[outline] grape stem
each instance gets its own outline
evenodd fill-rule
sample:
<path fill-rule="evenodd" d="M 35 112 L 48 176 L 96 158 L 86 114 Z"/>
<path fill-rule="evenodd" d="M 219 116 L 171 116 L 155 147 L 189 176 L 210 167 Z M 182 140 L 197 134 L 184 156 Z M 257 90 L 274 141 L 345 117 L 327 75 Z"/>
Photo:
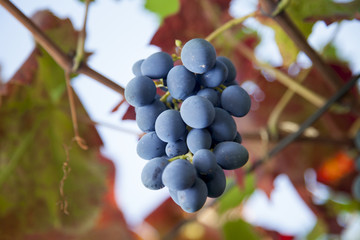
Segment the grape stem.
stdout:
<path fill-rule="evenodd" d="M 161 102 L 166 102 L 168 97 L 170 96 L 170 92 L 168 90 L 160 99 Z"/>
<path fill-rule="evenodd" d="M 74 58 L 73 63 L 72 72 L 76 72 L 84 59 L 85 51 L 86 30 L 86 28 L 88 13 L 89 8 L 90 0 L 86 0 L 85 3 L 85 13 L 84 17 L 83 26 L 79 34 L 79 38 L 78 38 L 76 54 Z"/>
<path fill-rule="evenodd" d="M 23 26 L 29 30 L 38 44 L 46 50 L 49 54 L 56 62 L 62 68 L 66 71 L 71 72 L 73 68 L 73 60 L 68 56 L 49 38 L 44 34 L 44 32 L 37 27 L 32 20 L 31 20 L 26 16 L 14 5 L 8 0 L 0 0 L 0 5 L 1 5 L 20 22 Z M 80 65 L 76 72 L 77 73 L 83 74 L 97 81 L 124 96 L 124 88 L 120 86 L 106 77 L 91 68 L 84 63 Z"/>
<path fill-rule="evenodd" d="M 273 149 L 268 152 L 264 159 L 262 159 L 253 164 L 250 168 L 248 168 L 246 172 L 248 173 L 252 172 L 266 161 L 265 159 L 269 159 L 275 155 L 286 147 L 300 136 L 301 136 L 304 131 L 313 124 L 327 111 L 328 111 L 333 104 L 341 99 L 356 83 L 360 77 L 360 74 L 355 76 L 348 82 L 339 90 L 320 108 L 300 125 L 299 129 L 295 132 L 282 139 Z"/>
<path fill-rule="evenodd" d="M 269 117 L 267 125 L 268 125 L 268 130 L 271 137 L 275 137 L 275 139 L 278 134 L 277 126 L 278 120 L 281 114 L 285 108 L 291 100 L 295 93 L 293 89 L 287 89 L 283 96 L 281 98 L 273 109 Z M 300 73 L 297 77 L 299 83 L 302 83 L 306 78 L 310 72 L 311 68 L 309 68 Z"/>
<path fill-rule="evenodd" d="M 258 12 L 254 12 L 242 17 L 233 19 L 227 22 L 223 25 L 218 28 L 206 37 L 205 40 L 209 41 L 209 42 L 213 40 L 220 35 L 225 31 L 243 22 L 247 19 L 251 17 L 254 17 L 257 13 Z"/>
<path fill-rule="evenodd" d="M 184 159 L 190 161 L 191 164 L 193 160 L 193 154 L 190 152 L 187 153 L 183 155 L 176 156 L 172 158 L 171 158 L 167 161 L 171 162 L 178 159 Z"/>

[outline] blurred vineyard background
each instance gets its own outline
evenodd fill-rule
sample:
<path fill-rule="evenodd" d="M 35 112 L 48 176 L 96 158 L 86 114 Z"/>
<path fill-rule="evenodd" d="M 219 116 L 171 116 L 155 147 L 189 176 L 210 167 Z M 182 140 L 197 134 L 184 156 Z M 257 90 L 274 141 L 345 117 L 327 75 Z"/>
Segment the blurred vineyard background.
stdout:
<path fill-rule="evenodd" d="M 360 73 L 360 1 L 304 0 L 297 1 L 193 0 L 155 0 L 85 1 L 69 0 L 51 5 L 17 1 L 0 0 L 0 115 L 0 239 L 204 239 L 360 239 L 360 184 L 354 189 L 354 180 L 359 176 L 360 166 L 359 154 L 354 139 L 360 127 L 359 83 L 339 102 L 286 148 L 271 158 L 265 156 L 284 137 L 299 130 L 299 126 L 355 75 Z M 237 67 L 237 81 L 252 97 L 252 109 L 245 118 L 236 119 L 244 144 L 250 153 L 250 161 L 243 169 L 227 172 L 227 180 L 233 186 L 216 202 L 210 199 L 204 208 L 195 214 L 184 213 L 168 196 L 166 191 L 152 192 L 141 186 L 140 175 L 144 161 L 138 158 L 135 152 L 136 142 L 141 134 L 134 123 L 135 113 L 122 98 L 122 89 L 132 77 L 131 66 L 138 59 L 145 58 L 153 52 L 161 50 L 171 54 L 175 52 L 175 40 L 187 41 L 193 38 L 205 38 L 229 21 L 251 13 L 255 13 L 246 20 L 231 27 L 211 40 L 219 55 L 228 56 Z M 32 21 L 49 38 L 50 48 L 33 31 L 37 44 L 26 29 Z M 267 205 L 275 205 L 275 198 L 282 198 L 281 206 L 265 212 L 264 202 L 258 199 L 268 198 Z M 66 76 L 71 77 L 75 95 L 69 100 Z M 89 9 L 86 34 L 82 32 L 86 5 Z M 77 114 L 78 129 L 74 129 L 74 119 L 70 105 Z M 73 60 L 79 56 L 80 67 L 74 69 Z M 81 53 L 79 46 L 84 40 L 85 52 Z M 292 194 L 278 193 L 278 189 L 285 189 Z M 261 161 L 255 170 L 248 170 Z M 73 141 L 77 131 L 79 141 Z"/>

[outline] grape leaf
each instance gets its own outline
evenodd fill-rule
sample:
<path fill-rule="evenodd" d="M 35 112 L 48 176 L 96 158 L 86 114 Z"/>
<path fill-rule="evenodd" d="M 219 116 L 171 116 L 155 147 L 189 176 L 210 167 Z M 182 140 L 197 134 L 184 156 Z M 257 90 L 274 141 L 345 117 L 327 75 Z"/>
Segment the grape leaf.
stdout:
<path fill-rule="evenodd" d="M 10 81 L 5 85 L 0 110 L 0 203 L 0 220 L 2 224 L 0 235 L 5 238 L 18 239 L 79 239 L 80 236 L 100 231 L 104 213 L 108 213 L 118 217 L 113 219 L 113 228 L 116 223 L 118 236 L 130 235 L 121 212 L 113 203 L 104 207 L 104 201 L 113 189 L 113 185 L 106 181 L 106 176 L 113 179 L 108 170 L 114 171 L 114 166 L 105 163 L 99 152 L 102 142 L 79 100 L 75 98 L 77 114 L 82 121 L 79 125 L 80 135 L 85 139 L 89 149 L 85 151 L 79 148 L 72 140 L 74 136 L 67 95 L 65 89 L 65 73 L 50 56 L 41 48 L 37 47 Z M 64 20 L 58 18 L 48 11 L 42 11 L 35 14 L 33 19 L 44 32 L 52 39 L 61 44 L 61 48 L 69 55 L 76 49 L 77 33 L 68 19 Z M 110 232 L 104 228 L 101 235 L 105 235 Z M 66 170 L 66 178 L 63 178 Z"/>
<path fill-rule="evenodd" d="M 229 221 L 224 224 L 223 229 L 225 239 L 230 239 L 228 240 L 237 239 L 241 235 L 241 239 L 254 240 L 261 239 L 251 225 L 241 219 L 238 219 L 233 221 Z"/>
<path fill-rule="evenodd" d="M 174 53 L 175 40 L 180 40 L 184 43 L 193 38 L 200 37 L 204 37 L 213 31 L 215 27 L 212 19 L 221 19 L 225 21 L 231 18 L 227 11 L 230 1 L 228 0 L 195 1 L 180 0 L 180 9 L 177 14 L 167 17 L 153 37 L 150 43 L 161 47 L 163 52 Z"/>
<path fill-rule="evenodd" d="M 239 205 L 242 201 L 248 197 L 254 192 L 255 188 L 255 181 L 254 174 L 249 174 L 245 176 L 244 183 L 244 187 L 242 188 L 236 185 L 228 189 L 228 191 L 223 194 L 221 198 L 219 198 L 219 207 L 218 209 L 219 213 L 223 213 Z"/>
<path fill-rule="evenodd" d="M 354 18 L 359 19 L 360 1 L 352 1 L 345 3 L 338 3 L 333 1 L 327 0 L 319 0 L 315 1 L 309 0 L 304 0 L 302 1 L 291 1 L 290 5 L 288 10 L 291 15 L 302 21 L 309 21 L 313 22 L 319 20 L 324 20 L 328 24 L 333 22 L 342 20 L 347 19 L 349 20 Z"/>
<path fill-rule="evenodd" d="M 180 5 L 179 0 L 146 0 L 145 4 L 145 8 L 157 14 L 159 17 L 161 21 L 168 16 L 176 13 L 179 9 Z"/>

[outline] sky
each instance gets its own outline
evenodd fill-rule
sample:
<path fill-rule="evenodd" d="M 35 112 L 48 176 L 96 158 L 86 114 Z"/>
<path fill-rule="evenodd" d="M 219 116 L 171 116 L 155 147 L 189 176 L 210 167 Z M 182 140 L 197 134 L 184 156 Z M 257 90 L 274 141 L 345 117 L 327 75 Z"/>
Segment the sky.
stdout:
<path fill-rule="evenodd" d="M 139 130 L 134 121 L 119 121 L 126 108 L 115 113 L 111 113 L 112 108 L 118 104 L 122 98 L 116 93 L 86 76 L 80 76 L 72 81 L 72 85 L 92 119 L 97 122 L 110 124 L 129 131 L 122 131 L 100 124 L 97 128 L 104 142 L 103 154 L 113 160 L 117 170 L 115 191 L 118 204 L 123 212 L 128 223 L 133 226 L 140 223 L 157 206 L 168 197 L 167 189 L 152 191 L 145 188 L 140 181 L 141 170 L 146 162 L 136 155 L 136 146 Z M 133 77 L 131 69 L 133 63 L 148 56 L 153 53 L 159 51 L 158 47 L 148 45 L 159 24 L 158 17 L 144 9 L 142 0 L 103 0 L 92 3 L 89 11 L 87 39 L 85 49 L 94 53 L 90 58 L 88 64 L 93 68 L 122 86 L 126 85 Z M 248 221 L 258 225 L 267 226 L 279 231 L 289 234 L 306 234 L 314 225 L 316 220 L 314 215 L 301 200 L 286 175 L 281 175 L 274 181 L 275 188 L 269 200 L 262 191 L 257 190 L 247 202 L 244 216 Z M 29 32 L 0 6 L 0 64 L 2 68 L 2 75 L 3 79 L 9 79 L 27 57 L 32 50 L 34 42 Z M 327 26 L 322 23 L 316 24 L 314 28 L 315 32 L 309 38 L 309 42 L 315 49 L 319 50 L 327 43 L 325 39 L 336 31 L 340 31 L 334 41 L 341 49 L 340 53 L 343 58 L 351 61 L 351 67 L 356 72 L 360 72 L 360 58 L 350 60 L 349 56 L 360 56 L 360 49 L 357 44 L 360 37 L 360 23 L 349 22 L 336 29 L 336 25 Z M 16 0 L 11 1 L 22 10 L 27 16 L 31 16 L 38 10 L 49 9 L 62 18 L 69 17 L 77 30 L 81 28 L 84 14 L 84 5 L 76 0 L 51 1 L 45 0 L 27 1 Z M 257 57 L 275 65 L 281 65 L 281 57 L 273 40 L 273 32 L 267 28 L 260 28 L 258 22 L 249 19 L 245 24 L 258 30 L 265 40 L 260 45 L 256 50 Z M 252 0 L 247 1 L 233 0 L 230 12 L 235 18 L 246 14 L 254 8 L 256 1 Z M 305 65 L 310 63 L 306 56 L 300 54 L 299 61 Z"/>

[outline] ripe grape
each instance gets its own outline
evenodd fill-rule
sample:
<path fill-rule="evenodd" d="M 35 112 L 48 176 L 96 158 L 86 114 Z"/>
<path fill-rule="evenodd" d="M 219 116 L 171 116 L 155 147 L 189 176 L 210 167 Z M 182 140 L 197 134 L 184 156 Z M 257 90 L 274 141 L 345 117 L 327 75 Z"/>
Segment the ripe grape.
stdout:
<path fill-rule="evenodd" d="M 251 106 L 251 101 L 250 97 L 246 91 L 241 87 L 237 85 L 231 85 L 233 86 L 229 86 L 222 92 L 221 97 L 221 103 L 222 107 L 226 110 L 232 115 L 236 117 L 242 117 L 246 115 L 249 111 Z"/>
<path fill-rule="evenodd" d="M 221 108 L 215 108 L 215 118 L 213 122 L 209 127 L 209 130 L 211 134 L 213 140 L 217 142 L 227 141 L 231 141 L 235 139 L 237 133 L 236 124 L 234 120 L 228 112 Z"/>
<path fill-rule="evenodd" d="M 217 167 L 216 157 L 215 157 L 214 153 L 207 149 L 199 149 L 193 156 L 193 164 L 199 175 L 206 175 L 210 174 L 214 172 L 216 167 Z"/>
<path fill-rule="evenodd" d="M 203 39 L 197 38 L 189 41 L 183 46 L 181 53 L 181 59 L 185 67 L 190 71 L 198 74 L 202 74 L 211 69 L 215 65 L 216 59 L 216 52 L 213 46 L 207 41 Z"/>
<path fill-rule="evenodd" d="M 144 61 L 144 59 L 140 59 L 142 60 L 139 60 L 133 64 L 132 69 L 133 74 L 136 76 L 141 76 L 143 75 L 141 71 L 141 65 Z"/>
<path fill-rule="evenodd" d="M 248 156 L 249 158 L 248 152 L 244 146 L 235 142 L 225 141 L 216 145 L 214 149 L 214 153 L 216 157 L 217 163 L 224 169 L 229 170 L 233 170 L 241 167 L 246 164 L 247 160 L 248 162 Z"/>
<path fill-rule="evenodd" d="M 187 125 L 193 128 L 205 128 L 209 126 L 213 121 L 215 116 L 215 111 L 213 106 L 211 102 L 205 98 L 200 96 L 191 96 L 186 99 L 182 104 L 180 109 L 180 113 L 183 120 Z"/>
<path fill-rule="evenodd" d="M 160 140 L 158 136 L 157 136 L 155 132 L 149 132 L 142 137 L 137 144 L 137 153 L 140 157 L 144 159 L 149 160 L 156 157 L 160 157 L 164 155 L 165 155 L 165 149 L 166 143 Z"/>
<path fill-rule="evenodd" d="M 216 167 L 212 174 L 210 174 L 204 179 L 206 180 L 203 179 L 207 187 L 208 191 L 208 197 L 215 198 L 216 198 L 220 196 L 224 193 L 226 186 L 226 179 L 225 174 L 222 168 L 218 165 L 216 165 Z"/>
<path fill-rule="evenodd" d="M 215 90 L 211 88 L 204 88 L 200 90 L 197 93 L 198 96 L 201 96 L 209 100 L 214 106 L 215 107 L 219 106 L 220 100 L 220 93 Z"/>
<path fill-rule="evenodd" d="M 199 77 L 202 85 L 205 87 L 213 88 L 218 86 L 224 82 L 227 77 L 228 73 L 228 70 L 225 64 L 220 61 L 217 60 L 213 68 L 201 75 Z"/>
<path fill-rule="evenodd" d="M 162 176 L 162 180 L 165 186 L 166 186 L 171 189 L 176 190 L 182 190 L 190 187 L 194 184 L 196 177 L 196 171 L 193 165 L 188 161 L 184 159 L 178 159 L 169 163 L 164 170 Z"/>
<path fill-rule="evenodd" d="M 172 58 L 168 53 L 162 52 L 158 52 L 151 55 L 147 58 L 144 61 L 141 65 L 141 69 L 142 75 L 148 76 L 150 78 L 155 79 L 166 78 L 167 75 L 170 70 L 173 66 L 173 62 Z"/>
<path fill-rule="evenodd" d="M 151 103 L 151 104 L 136 108 L 136 121 L 139 128 L 144 132 L 156 131 L 155 130 L 155 122 L 160 113 L 161 113 L 166 110 L 166 106 L 160 100 L 156 99 Z"/>
<path fill-rule="evenodd" d="M 239 132 L 237 132 L 235 139 L 233 141 L 238 143 L 241 144 L 242 142 L 242 138 Z"/>
<path fill-rule="evenodd" d="M 167 158 L 163 157 L 156 157 L 158 158 L 151 159 L 144 167 L 142 171 L 141 178 L 143 185 L 148 188 L 153 190 L 157 190 L 163 188 L 164 186 L 163 182 L 162 181 L 162 175 L 163 171 L 167 165 L 169 163 Z"/>
<path fill-rule="evenodd" d="M 193 91 L 195 87 L 196 83 L 196 78 L 194 74 L 186 69 L 184 66 L 180 65 L 172 68 L 169 72 L 167 76 L 167 86 L 171 96 L 176 99 L 181 99 L 183 100 L 189 96 Z"/>
<path fill-rule="evenodd" d="M 177 194 L 178 191 L 168 188 L 170 189 L 168 189 L 169 191 L 170 196 L 177 205 L 180 205 Z"/>
<path fill-rule="evenodd" d="M 186 154 L 188 151 L 188 149 L 185 141 L 180 139 L 181 140 L 179 140 L 175 142 L 171 142 L 167 143 L 165 150 L 167 156 L 171 158 L 177 156 Z"/>
<path fill-rule="evenodd" d="M 183 210 L 189 213 L 192 213 L 202 208 L 206 201 L 206 200 L 208 193 L 206 185 L 200 178 L 196 178 L 195 183 L 189 188 L 184 189 L 177 192 L 177 196 L 179 204 Z"/>
<path fill-rule="evenodd" d="M 162 141 L 167 142 L 174 142 L 178 140 L 183 136 L 186 131 L 186 126 L 182 120 L 182 119 L 179 112 L 175 110 L 171 109 L 168 109 L 161 113 L 158 117 L 155 122 L 155 131 L 158 136 Z"/>
<path fill-rule="evenodd" d="M 145 76 L 138 76 L 134 78 L 127 84 L 127 85 L 125 89 L 125 97 L 128 103 L 133 106 L 138 107 L 140 107 L 149 104 L 154 100 L 156 93 L 156 87 L 153 81 L 149 78 Z"/>
<path fill-rule="evenodd" d="M 203 149 L 208 149 L 211 147 L 212 141 L 211 135 L 208 130 L 204 129 L 192 129 L 188 134 L 186 140 L 187 146 L 192 153 L 196 153 L 198 150 Z"/>
<path fill-rule="evenodd" d="M 237 72 L 235 67 L 229 58 L 222 56 L 220 56 L 216 58 L 216 59 L 226 65 L 227 69 L 228 69 L 228 73 L 227 77 L 224 82 L 224 84 L 228 84 L 234 81 L 236 77 Z"/>

